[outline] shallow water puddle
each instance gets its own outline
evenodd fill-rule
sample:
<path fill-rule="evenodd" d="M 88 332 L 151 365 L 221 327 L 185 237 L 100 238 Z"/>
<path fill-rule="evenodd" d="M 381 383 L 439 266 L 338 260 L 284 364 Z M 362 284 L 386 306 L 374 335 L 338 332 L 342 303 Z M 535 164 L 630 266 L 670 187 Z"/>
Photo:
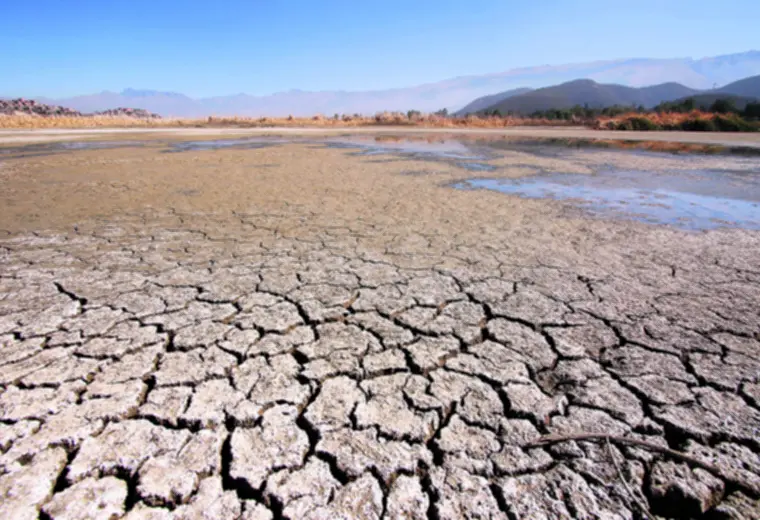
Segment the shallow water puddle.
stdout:
<path fill-rule="evenodd" d="M 482 172 L 486 171 L 493 171 L 497 169 L 497 167 L 493 165 L 485 163 L 473 162 L 459 162 L 455 164 L 461 168 L 471 171 L 478 171 Z"/>
<path fill-rule="evenodd" d="M 134 147 L 145 146 L 147 142 L 141 141 L 73 141 L 69 142 L 64 142 L 56 143 L 52 146 L 57 149 L 68 150 L 95 150 L 128 147 Z"/>
<path fill-rule="evenodd" d="M 657 224 L 666 224 L 693 230 L 733 227 L 760 230 L 760 174 L 705 171 L 674 172 L 668 173 L 637 171 L 615 171 L 589 175 L 552 173 L 514 179 L 474 179 L 455 184 L 456 189 L 488 189 L 530 198 L 552 198 L 577 204 L 593 215 L 621 217 Z"/>
<path fill-rule="evenodd" d="M 450 159 L 481 160 L 488 159 L 485 155 L 475 150 L 461 141 L 452 139 L 428 139 L 398 138 L 390 136 L 372 137 L 353 136 L 327 139 L 323 142 L 329 147 L 336 148 L 360 148 L 360 155 L 377 155 L 388 154 L 427 159 L 438 159 L 445 160 Z"/>
<path fill-rule="evenodd" d="M 203 151 L 224 149 L 228 148 L 243 149 L 258 149 L 277 145 L 281 141 L 270 139 L 244 139 L 224 139 L 210 140 L 186 141 L 171 143 L 165 153 L 171 153 L 193 151 Z"/>
<path fill-rule="evenodd" d="M 141 147 L 147 145 L 142 141 L 132 141 L 124 140 L 122 141 L 73 141 L 33 144 L 20 146 L 4 147 L 0 147 L 0 158 L 7 159 L 11 159 L 35 157 L 51 155 L 59 152 L 83 150 L 101 150 L 132 147 Z"/>

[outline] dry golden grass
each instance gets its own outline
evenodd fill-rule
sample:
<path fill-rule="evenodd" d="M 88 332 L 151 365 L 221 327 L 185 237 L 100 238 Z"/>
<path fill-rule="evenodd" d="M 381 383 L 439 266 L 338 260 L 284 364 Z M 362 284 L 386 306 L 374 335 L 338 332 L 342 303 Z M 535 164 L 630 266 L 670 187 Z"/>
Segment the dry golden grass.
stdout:
<path fill-rule="evenodd" d="M 180 120 L 141 119 L 118 116 L 90 116 L 86 117 L 68 116 L 42 116 L 23 114 L 15 114 L 13 115 L 0 115 L 0 128 L 15 129 L 75 128 L 96 128 L 113 127 L 117 128 L 130 127 L 171 127 L 184 126 Z"/>
<path fill-rule="evenodd" d="M 406 114 L 390 112 L 383 112 L 370 117 L 366 116 L 344 116 L 337 118 L 329 118 L 319 115 L 308 118 L 301 118 L 290 116 L 282 118 L 212 117 L 197 119 L 169 118 L 163 119 L 145 119 L 117 116 L 51 116 L 47 117 L 28 114 L 0 115 L 0 128 L 13 129 L 78 128 L 173 127 L 238 127 L 242 128 L 253 127 L 348 127 L 371 126 L 407 126 L 437 128 L 501 128 L 515 126 L 571 125 L 575 123 L 511 117 L 443 117 L 432 115 L 424 115 L 408 118 Z"/>

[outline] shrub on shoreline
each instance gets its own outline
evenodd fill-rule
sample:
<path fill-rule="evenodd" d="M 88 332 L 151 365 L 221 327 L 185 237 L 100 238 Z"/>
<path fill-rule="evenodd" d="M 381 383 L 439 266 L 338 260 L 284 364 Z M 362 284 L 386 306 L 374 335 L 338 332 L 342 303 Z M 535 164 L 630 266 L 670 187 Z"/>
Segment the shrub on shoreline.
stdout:
<path fill-rule="evenodd" d="M 619 117 L 606 119 L 596 118 L 593 127 L 603 129 L 629 131 L 682 131 L 705 132 L 753 132 L 760 131 L 760 121 L 750 121 L 735 113 L 720 114 L 716 113 L 711 114 L 697 111 L 693 111 L 689 113 L 649 113 L 645 114 L 635 113 L 624 114 Z"/>

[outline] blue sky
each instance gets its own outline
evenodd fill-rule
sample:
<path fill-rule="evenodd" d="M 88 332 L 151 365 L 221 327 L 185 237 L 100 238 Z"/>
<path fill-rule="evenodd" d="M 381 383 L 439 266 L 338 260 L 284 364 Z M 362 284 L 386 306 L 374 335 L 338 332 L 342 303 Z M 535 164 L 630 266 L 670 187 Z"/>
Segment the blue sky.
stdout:
<path fill-rule="evenodd" d="M 59 97 L 132 87 L 181 92 L 196 97 L 239 93 L 264 94 L 287 90 L 365 90 L 407 86 L 465 75 L 503 71 L 516 67 L 634 57 L 702 57 L 760 48 L 757 26 L 760 15 L 760 0 L 656 0 L 541 0 L 537 1 L 481 0 L 365 0 L 343 1 L 317 0 L 226 0 L 207 1 L 133 0 L 4 0 L 2 9 L 0 95 Z"/>

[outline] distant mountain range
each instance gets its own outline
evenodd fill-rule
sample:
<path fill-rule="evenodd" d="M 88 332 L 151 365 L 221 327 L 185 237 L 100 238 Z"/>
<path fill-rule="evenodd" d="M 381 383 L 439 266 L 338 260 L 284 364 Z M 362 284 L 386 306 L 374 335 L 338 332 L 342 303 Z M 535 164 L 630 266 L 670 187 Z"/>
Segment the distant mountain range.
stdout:
<path fill-rule="evenodd" d="M 652 107 L 664 101 L 669 101 L 695 94 L 701 91 L 686 87 L 678 83 L 666 83 L 648 87 L 636 88 L 613 84 L 601 84 L 589 79 L 580 79 L 549 87 L 533 90 L 517 95 L 512 95 L 483 108 L 487 110 L 497 110 L 504 114 L 511 112 L 525 114 L 543 110 L 571 108 L 576 105 L 587 105 L 592 108 L 599 108 L 616 105 L 631 105 Z M 479 99 L 469 105 L 481 106 Z M 466 106 L 460 113 L 469 113 Z"/>
<path fill-rule="evenodd" d="M 577 105 L 600 108 L 616 105 L 651 108 L 663 102 L 695 97 L 697 106 L 709 106 L 715 99 L 732 95 L 740 108 L 749 100 L 760 97 L 760 75 L 733 82 L 718 89 L 706 90 L 696 90 L 677 83 L 667 83 L 646 87 L 636 88 L 613 84 L 601 84 L 589 79 L 576 80 L 553 86 L 516 94 L 512 90 L 474 100 L 456 114 L 461 115 L 472 112 L 496 110 L 502 114 L 514 113 L 526 115 L 534 112 L 555 109 L 566 109 Z M 486 104 L 496 99 L 491 105 Z"/>
<path fill-rule="evenodd" d="M 305 116 L 317 114 L 352 113 L 370 114 L 385 110 L 410 110 L 433 111 L 446 108 L 453 112 L 480 97 L 522 88 L 536 89 L 582 78 L 605 84 L 613 83 L 630 87 L 639 87 L 675 82 L 691 89 L 708 89 L 760 73 L 760 51 L 750 51 L 742 53 L 697 59 L 686 58 L 668 59 L 626 59 L 554 66 L 542 66 L 517 69 L 486 75 L 468 76 L 406 88 L 357 92 L 336 91 L 318 92 L 291 91 L 262 96 L 243 94 L 194 99 L 180 93 L 127 89 L 119 93 L 109 92 L 59 99 L 36 98 L 40 102 L 65 106 L 83 112 L 91 112 L 119 107 L 142 108 L 164 116 L 203 117 L 211 115 L 268 116 Z"/>

